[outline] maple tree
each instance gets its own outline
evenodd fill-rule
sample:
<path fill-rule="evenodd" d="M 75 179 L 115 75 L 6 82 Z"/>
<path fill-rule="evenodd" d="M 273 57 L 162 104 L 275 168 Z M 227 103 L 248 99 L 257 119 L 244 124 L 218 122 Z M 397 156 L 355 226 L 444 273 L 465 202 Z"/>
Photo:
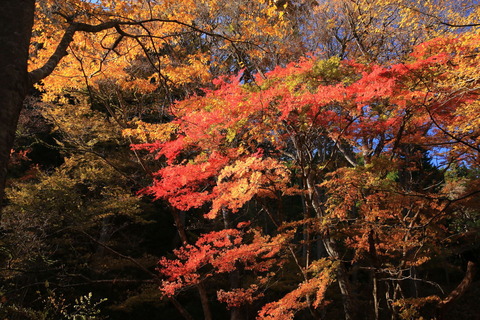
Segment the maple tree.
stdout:
<path fill-rule="evenodd" d="M 81 88 L 95 88 L 105 79 L 124 90 L 132 90 L 139 94 L 164 92 L 161 104 L 168 106 L 176 97 L 172 89 L 195 90 L 196 84 L 208 81 L 220 74 L 246 68 L 245 77 L 251 77 L 252 72 L 263 73 L 277 65 L 297 59 L 307 52 L 321 51 L 330 56 L 352 57 L 361 55 L 370 60 L 404 56 L 412 45 L 437 35 L 453 27 L 476 26 L 471 22 L 478 9 L 474 1 L 465 1 L 457 5 L 451 1 L 327 1 L 320 3 L 311 0 L 285 1 L 238 1 L 234 2 L 193 0 L 179 4 L 173 1 L 93 1 L 77 0 L 61 1 L 47 0 L 43 1 L 25 0 L 21 2 L 9 0 L 2 8 L 2 42 L 7 46 L 2 55 L 5 84 L 1 86 L 5 97 L 0 115 L 4 128 L 1 132 L 0 173 L 0 189 L 3 193 L 7 164 L 22 103 L 33 84 L 42 83 L 43 99 L 64 99 L 66 91 Z"/>
<path fill-rule="evenodd" d="M 265 305 L 258 314 L 260 319 L 292 319 L 295 313 L 304 308 L 316 309 L 325 304 L 325 291 L 336 281 L 342 296 L 346 319 L 355 319 L 360 311 L 354 292 L 373 288 L 367 301 L 374 307 L 363 312 L 378 318 L 387 313 L 406 318 L 408 314 L 419 314 L 426 304 L 434 304 L 440 311 L 451 297 L 442 298 L 440 293 L 419 297 L 408 297 L 408 281 L 430 281 L 419 277 L 420 270 L 435 256 L 441 256 L 443 247 L 454 232 L 449 223 L 478 193 L 478 177 L 468 180 L 468 191 L 452 191 L 456 184 L 441 177 L 453 164 L 468 167 L 477 165 L 479 153 L 474 114 L 478 114 L 478 77 L 470 72 L 479 66 L 477 51 L 478 34 L 472 33 L 456 38 L 438 38 L 417 46 L 407 62 L 386 66 L 330 58 L 326 60 L 311 58 L 277 68 L 251 83 L 241 83 L 241 76 L 215 81 L 217 88 L 177 103 L 173 109 L 175 120 L 166 124 L 155 125 L 139 122 L 138 129 L 126 130 L 126 134 L 145 138 L 151 141 L 133 147 L 147 150 L 166 161 L 166 166 L 158 171 L 153 185 L 143 191 L 168 201 L 179 210 L 201 210 L 205 219 L 224 221 L 221 231 L 201 235 L 194 245 L 187 244 L 175 252 L 176 260 L 160 260 L 160 272 L 167 277 L 162 287 L 165 294 L 171 295 L 193 283 L 200 283 L 219 273 L 251 271 L 251 259 L 266 259 L 263 251 L 254 249 L 258 240 L 267 248 L 273 239 L 279 238 L 285 254 L 276 257 L 273 249 L 266 266 L 275 266 L 285 259 L 295 262 L 303 276 L 297 288 L 275 303 Z M 218 291 L 218 298 L 231 307 L 240 303 L 251 304 L 256 290 L 262 287 L 262 277 Z M 245 220 L 258 223 L 263 215 L 275 229 L 256 227 L 253 240 L 241 239 L 242 230 L 231 228 L 233 222 Z M 299 199 L 304 205 L 300 217 L 282 213 L 281 204 L 287 198 Z M 352 283 L 349 273 L 352 266 L 368 273 L 367 283 Z M 436 157 L 440 167 L 432 167 L 425 158 Z M 292 229 L 302 234 L 302 240 L 291 236 Z M 324 249 L 315 252 L 312 247 L 316 242 Z M 258 261 L 256 266 L 264 271 L 265 262 Z M 203 270 L 209 264 L 214 271 Z M 227 292 L 236 292 L 233 300 Z"/>

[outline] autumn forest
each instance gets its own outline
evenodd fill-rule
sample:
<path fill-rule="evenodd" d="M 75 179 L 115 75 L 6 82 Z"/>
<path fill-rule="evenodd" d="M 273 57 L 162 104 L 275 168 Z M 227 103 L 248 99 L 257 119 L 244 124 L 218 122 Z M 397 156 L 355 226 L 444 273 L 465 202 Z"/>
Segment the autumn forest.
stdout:
<path fill-rule="evenodd" d="M 169 319 L 204 320 L 415 320 L 480 319 L 480 195 L 480 3 L 472 0 L 2 0 L 0 10 L 0 319 L 19 320 Z"/>

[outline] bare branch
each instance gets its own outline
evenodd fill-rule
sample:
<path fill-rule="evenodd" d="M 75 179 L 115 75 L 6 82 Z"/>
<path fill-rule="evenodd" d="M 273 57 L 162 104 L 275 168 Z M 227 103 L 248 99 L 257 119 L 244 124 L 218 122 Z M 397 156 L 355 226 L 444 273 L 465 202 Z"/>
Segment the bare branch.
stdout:
<path fill-rule="evenodd" d="M 149 20 L 133 21 L 128 21 L 112 20 L 95 25 L 83 23 L 72 22 L 71 21 L 55 51 L 45 64 L 41 67 L 30 72 L 29 73 L 30 85 L 37 83 L 51 74 L 59 63 L 63 57 L 67 55 L 67 50 L 70 44 L 73 40 L 73 36 L 77 31 L 91 33 L 95 33 L 114 28 L 122 37 L 118 38 L 115 44 L 116 47 L 123 37 L 131 37 L 135 38 L 140 36 L 138 35 L 133 35 L 122 31 L 121 26 L 141 26 L 145 28 L 144 24 L 156 22 L 172 23 L 187 27 L 194 31 L 213 37 L 217 37 L 232 43 L 238 42 L 242 43 L 246 43 L 245 41 L 233 40 L 223 35 L 207 31 L 175 19 L 147 19 Z"/>
<path fill-rule="evenodd" d="M 455 28 L 463 28 L 476 27 L 480 26 L 480 23 L 479 23 L 457 24 L 448 22 L 443 20 L 439 17 L 435 15 L 428 13 L 418 9 L 411 6 L 403 5 L 403 7 L 418 13 L 434 19 L 440 24 L 448 27 Z"/>

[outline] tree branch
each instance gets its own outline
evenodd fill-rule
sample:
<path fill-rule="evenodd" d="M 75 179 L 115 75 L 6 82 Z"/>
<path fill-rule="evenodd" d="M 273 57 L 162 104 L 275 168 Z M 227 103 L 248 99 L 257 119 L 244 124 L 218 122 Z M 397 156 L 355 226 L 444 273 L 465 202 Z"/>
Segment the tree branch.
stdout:
<path fill-rule="evenodd" d="M 66 56 L 68 47 L 73 40 L 74 34 L 78 31 L 90 33 L 100 32 L 108 29 L 115 28 L 117 32 L 119 32 L 121 36 L 134 37 L 138 37 L 121 31 L 120 26 L 142 26 L 147 23 L 158 22 L 177 24 L 212 37 L 218 37 L 231 43 L 238 42 L 246 42 L 231 39 L 223 35 L 203 30 L 194 26 L 175 19 L 147 19 L 149 20 L 133 21 L 128 21 L 112 20 L 95 25 L 80 23 L 69 21 L 69 26 L 66 30 L 62 38 L 55 51 L 45 64 L 41 67 L 30 72 L 29 73 L 29 77 L 30 85 L 37 83 L 51 74 L 64 56 Z M 120 42 L 121 37 L 115 42 Z M 64 17 L 69 20 L 68 17 Z"/>
<path fill-rule="evenodd" d="M 467 290 L 470 286 L 473 281 L 474 277 L 476 273 L 476 265 L 473 261 L 468 261 L 467 268 L 466 272 L 464 277 L 458 286 L 445 298 L 438 304 L 439 319 L 442 319 L 445 311 L 451 306 L 453 302 L 462 296 Z"/>
<path fill-rule="evenodd" d="M 417 13 L 418 13 L 434 19 L 440 24 L 448 27 L 455 28 L 464 28 L 475 27 L 480 26 L 480 23 L 471 23 L 461 24 L 451 23 L 441 19 L 440 17 L 423 11 L 412 6 L 404 5 L 402 6 Z"/>

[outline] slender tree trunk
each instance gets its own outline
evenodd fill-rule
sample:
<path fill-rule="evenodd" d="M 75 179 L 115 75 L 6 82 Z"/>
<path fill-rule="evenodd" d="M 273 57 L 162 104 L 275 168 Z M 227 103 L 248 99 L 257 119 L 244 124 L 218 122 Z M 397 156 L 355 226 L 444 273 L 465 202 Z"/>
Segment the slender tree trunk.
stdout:
<path fill-rule="evenodd" d="M 110 226 L 111 218 L 110 216 L 107 217 L 102 219 L 101 222 L 101 229 L 100 234 L 98 240 L 98 242 L 104 244 L 108 243 L 108 242 L 111 237 L 111 230 Z M 105 251 L 105 247 L 101 245 L 98 245 L 96 252 L 97 255 L 101 257 L 103 256 Z"/>
<path fill-rule="evenodd" d="M 377 320 L 379 319 L 379 308 L 378 289 L 378 281 L 377 276 L 375 270 L 373 270 L 372 273 L 371 278 L 372 276 L 372 293 L 373 301 L 374 315 L 374 319 Z"/>
<path fill-rule="evenodd" d="M 196 287 L 199 294 L 203 310 L 205 320 L 212 320 L 212 315 L 208 298 L 208 295 L 204 285 L 201 281 Z M 184 223 L 178 212 L 173 208 L 172 214 L 180 237 L 183 243 L 186 244 L 188 243 L 188 239 L 185 230 Z"/>
<path fill-rule="evenodd" d="M 239 269 L 232 271 L 229 277 L 230 286 L 233 290 L 235 288 L 239 288 L 241 283 L 240 274 Z M 244 311 L 242 307 L 232 307 L 230 310 L 230 320 L 241 320 L 245 319 L 245 315 Z"/>
<path fill-rule="evenodd" d="M 342 297 L 345 316 L 345 320 L 352 320 L 356 319 L 356 314 L 355 310 L 356 308 L 353 297 L 353 293 L 351 288 L 350 281 L 347 271 L 343 263 L 340 262 L 337 272 L 337 280 Z M 306 181 L 306 185 L 308 192 L 310 202 L 315 212 L 316 216 L 320 219 L 324 216 L 323 210 L 320 203 L 320 198 L 312 176 L 307 176 Z M 340 261 L 341 256 L 334 239 L 327 233 L 323 239 L 324 246 L 329 256 L 330 257 L 335 260 Z"/>
<path fill-rule="evenodd" d="M 35 0 L 2 0 L 0 7 L 0 202 L 3 201 L 4 191 L 6 182 L 7 168 L 8 162 L 13 144 L 19 116 L 22 108 L 23 102 L 27 94 L 30 84 L 27 67 L 29 52 L 29 47 L 32 31 L 34 15 Z"/>
<path fill-rule="evenodd" d="M 234 289 L 239 288 L 241 284 L 241 276 L 240 271 L 237 264 L 237 268 L 229 274 L 230 289 Z M 230 310 L 230 320 L 241 320 L 245 319 L 245 315 L 241 307 L 231 307 Z M 230 215 L 231 215 L 226 207 L 222 208 L 222 213 L 224 221 L 224 228 L 229 229 L 233 227 Z"/>
<path fill-rule="evenodd" d="M 377 320 L 380 318 L 380 303 L 379 296 L 381 296 L 378 278 L 377 270 L 380 269 L 378 259 L 377 253 L 375 245 L 375 233 L 372 228 L 368 234 L 369 251 L 370 265 L 373 268 L 370 272 L 370 276 L 372 284 L 372 289 L 373 309 L 374 319 Z"/>
<path fill-rule="evenodd" d="M 337 280 L 341 294 L 342 294 L 342 299 L 345 315 L 345 320 L 352 320 L 356 319 L 355 305 L 353 299 L 353 295 L 347 271 L 343 263 L 340 263 L 337 270 Z M 326 250 L 331 258 L 335 260 L 340 260 L 338 249 L 336 247 L 336 243 L 328 236 L 324 239 L 324 243 Z"/>

